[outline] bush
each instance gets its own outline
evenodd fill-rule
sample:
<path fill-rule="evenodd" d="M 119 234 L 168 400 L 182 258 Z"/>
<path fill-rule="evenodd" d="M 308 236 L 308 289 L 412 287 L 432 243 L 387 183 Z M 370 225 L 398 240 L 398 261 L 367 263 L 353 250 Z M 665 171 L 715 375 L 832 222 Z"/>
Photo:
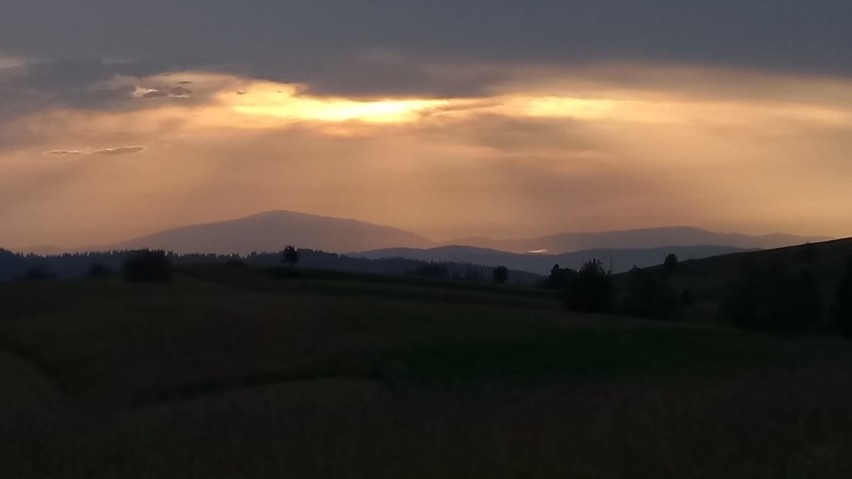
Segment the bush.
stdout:
<path fill-rule="evenodd" d="M 124 261 L 122 269 L 123 278 L 128 282 L 135 283 L 164 283 L 170 281 L 173 275 L 173 270 L 171 261 L 166 252 L 159 250 L 154 251 L 148 250 L 142 250 L 130 254 Z"/>
<path fill-rule="evenodd" d="M 565 286 L 562 296 L 564 306 L 570 310 L 589 312 L 604 312 L 609 310 L 613 294 L 613 287 L 610 275 L 602 266 L 600 260 L 595 259 L 585 263 L 579 271 L 565 273 Z"/>

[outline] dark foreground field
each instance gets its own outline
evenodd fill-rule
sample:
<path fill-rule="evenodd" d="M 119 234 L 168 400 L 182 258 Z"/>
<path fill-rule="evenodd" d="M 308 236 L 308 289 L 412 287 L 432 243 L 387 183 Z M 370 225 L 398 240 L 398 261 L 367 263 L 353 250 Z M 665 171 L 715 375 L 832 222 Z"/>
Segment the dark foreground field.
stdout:
<path fill-rule="evenodd" d="M 546 294 L 506 288 L 455 288 L 438 284 L 367 282 L 329 278 L 271 279 L 249 270 L 217 268 L 184 274 L 167 286 L 133 286 L 111 280 L 71 283 L 0 284 L 0 478 L 101 478 L 551 478 L 852 478 L 852 346 L 838 340 L 776 338 L 703 325 L 672 324 L 567 314 Z"/>

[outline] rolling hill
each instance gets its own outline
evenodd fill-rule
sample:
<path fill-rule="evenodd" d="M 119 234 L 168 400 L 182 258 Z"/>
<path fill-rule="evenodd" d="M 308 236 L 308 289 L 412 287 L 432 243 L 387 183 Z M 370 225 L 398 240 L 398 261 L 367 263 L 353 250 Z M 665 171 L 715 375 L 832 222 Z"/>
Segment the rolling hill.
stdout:
<path fill-rule="evenodd" d="M 123 250 L 144 248 L 163 249 L 181 253 L 247 254 L 253 251 L 262 252 L 279 251 L 289 243 L 299 247 L 338 253 L 357 251 L 368 257 L 393 255 L 405 258 L 490 264 L 524 265 L 524 270 L 541 273 L 545 265 L 548 269 L 555 262 L 572 268 L 593 257 L 607 261 L 611 255 L 617 271 L 637 265 L 648 266 L 658 263 L 661 250 L 675 253 L 684 258 L 700 258 L 741 250 L 774 248 L 821 241 L 828 238 L 777 234 L 754 236 L 736 233 L 720 233 L 692 227 L 669 227 L 619 231 L 566 233 L 523 239 L 493 239 L 486 237 L 474 237 L 438 243 L 406 230 L 349 219 L 327 217 L 288 211 L 270 211 L 239 219 L 184 226 L 113 244 L 74 248 L 46 247 L 17 249 L 17 251 L 44 254 L 72 252 Z M 503 252 L 521 255 L 516 257 L 497 254 Z M 547 253 L 533 257 L 526 253 Z M 574 256 L 557 257 L 569 253 L 578 253 Z"/>
<path fill-rule="evenodd" d="M 181 227 L 164 231 L 112 245 L 94 248 L 98 250 L 118 250 L 148 248 L 164 249 L 180 253 L 194 253 L 247 254 L 253 251 L 262 252 L 281 251 L 287 244 L 330 252 L 340 252 L 395 247 L 429 247 L 432 243 L 428 240 L 409 231 L 347 219 L 332 218 L 286 211 L 271 211 L 240 219 Z"/>
<path fill-rule="evenodd" d="M 720 245 L 743 249 L 759 249 L 776 248 L 812 242 L 826 241 L 832 238 L 798 236 L 778 233 L 756 236 L 737 233 L 722 233 L 691 227 L 663 227 L 645 229 L 599 232 L 562 233 L 532 238 L 522 239 L 497 240 L 484 237 L 475 237 L 452 240 L 451 244 L 468 246 L 520 253 L 536 251 L 544 251 L 555 254 L 602 248 L 619 249 L 639 249 L 656 248 L 664 246 L 691 246 Z"/>
<path fill-rule="evenodd" d="M 813 276 L 825 295 L 832 293 L 835 286 L 842 276 L 847 258 L 852 258 L 852 238 L 807 244 L 775 249 L 731 254 L 682 262 L 671 276 L 672 285 L 679 290 L 690 290 L 698 296 L 715 300 L 725 293 L 730 282 L 741 276 L 746 269 L 752 267 L 759 267 L 763 268 L 778 267 L 793 273 L 807 271 Z"/>
<path fill-rule="evenodd" d="M 615 249 L 605 248 L 591 249 L 557 255 L 512 253 L 490 249 L 462 246 L 447 246 L 428 249 L 396 248 L 353 253 L 349 253 L 350 256 L 373 259 L 386 258 L 401 258 L 425 261 L 435 261 L 466 262 L 489 266 L 505 265 L 509 268 L 547 276 L 554 264 L 575 269 L 579 268 L 583 263 L 592 259 L 600 259 L 616 273 L 627 271 L 634 266 L 645 267 L 661 264 L 667 254 L 673 253 L 682 259 L 697 259 L 743 251 L 744 250 L 728 246 L 705 246 L 671 246 L 637 249 Z"/>

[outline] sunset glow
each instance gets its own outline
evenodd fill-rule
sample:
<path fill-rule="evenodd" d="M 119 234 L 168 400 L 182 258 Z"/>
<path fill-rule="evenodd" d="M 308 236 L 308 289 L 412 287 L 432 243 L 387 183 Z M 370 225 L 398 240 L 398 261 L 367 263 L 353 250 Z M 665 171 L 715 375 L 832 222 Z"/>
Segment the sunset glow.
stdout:
<path fill-rule="evenodd" d="M 424 112 L 450 104 L 451 100 L 401 99 L 358 100 L 343 98 L 326 98 L 300 94 L 298 86 L 273 84 L 254 84 L 244 91 L 223 93 L 218 96 L 219 101 L 229 106 L 236 114 L 271 117 L 283 120 L 300 121 L 344 122 L 355 121 L 370 123 L 407 123 L 416 121 Z"/>
<path fill-rule="evenodd" d="M 704 73 L 705 82 L 667 92 L 666 77 L 638 88 L 610 88 L 605 80 L 551 71 L 534 85 L 510 81 L 492 93 L 452 97 L 327 95 L 300 84 L 281 83 L 201 71 L 186 71 L 142 78 L 116 77 L 110 85 L 127 89 L 127 107 L 101 111 L 62 107 L 31 113 L 6 125 L 7 134 L 38 136 L 4 150 L 0 156 L 0 198 L 5 204 L 8 243 L 31 244 L 48 231 L 32 226 L 31 217 L 49 218 L 52 229 L 67 243 L 87 243 L 94 232 L 78 225 L 130 211 L 135 220 L 99 223 L 96 234 L 118 239 L 165 226 L 230 217 L 279 208 L 356 218 L 403 227 L 437 237 L 484 233 L 509 236 L 528 231 L 587 230 L 698 223 L 711 228 L 759 233 L 779 230 L 840 236 L 852 226 L 845 212 L 852 201 L 845 179 L 851 176 L 852 100 L 825 102 L 852 84 L 801 77 L 791 95 L 788 78 L 777 85 L 784 94 L 763 94 L 758 98 L 714 93 L 774 84 L 771 77 L 719 72 Z M 204 192 L 199 208 L 173 206 L 194 192 Z M 659 68 L 633 66 L 630 74 L 641 75 Z"/>

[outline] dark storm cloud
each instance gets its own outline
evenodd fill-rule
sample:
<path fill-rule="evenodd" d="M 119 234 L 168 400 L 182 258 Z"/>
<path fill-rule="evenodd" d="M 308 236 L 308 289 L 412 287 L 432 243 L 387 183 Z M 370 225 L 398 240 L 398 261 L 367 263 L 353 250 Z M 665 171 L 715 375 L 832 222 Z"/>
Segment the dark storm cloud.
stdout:
<path fill-rule="evenodd" d="M 146 68 L 138 63 L 110 63 L 95 59 L 61 59 L 57 60 L 31 62 L 3 69 L 5 74 L 0 76 L 0 122 L 7 119 L 47 108 L 68 108 L 101 109 L 120 103 L 129 98 L 135 87 L 128 85 L 111 85 L 104 83 L 120 75 L 134 76 L 156 71 L 161 68 Z"/>
<path fill-rule="evenodd" d="M 42 89 L 83 87 L 95 83 L 109 80 L 119 75 L 138 76 L 157 72 L 161 67 L 149 67 L 137 62 L 107 62 L 102 60 L 90 58 L 73 58 L 48 61 L 37 61 L 24 66 L 24 74 L 19 83 L 31 88 Z"/>
<path fill-rule="evenodd" d="M 0 151 L 36 142 L 46 133 L 17 125 L 13 121 L 32 113 L 54 109 L 67 109 L 127 111 L 151 107 L 140 101 L 132 101 L 137 88 L 134 83 L 147 76 L 170 71 L 167 64 L 154 62 L 144 63 L 136 61 L 108 61 L 90 58 L 63 59 L 32 61 L 0 68 Z M 183 84 L 161 85 L 145 90 L 136 100 L 144 98 L 188 99 L 194 96 L 192 91 Z M 123 82 L 110 82 L 120 77 L 128 78 Z"/>
<path fill-rule="evenodd" d="M 204 67 L 277 79 L 312 83 L 315 90 L 362 94 L 474 92 L 494 79 L 489 76 L 454 77 L 424 69 L 422 65 L 439 63 L 464 67 L 474 63 L 533 63 L 557 65 L 607 61 L 683 62 L 781 71 L 848 76 L 852 71 L 852 2 L 845 0 L 788 1 L 764 0 L 649 0 L 640 2 L 633 0 L 466 0 L 331 0 L 216 2 L 205 0 L 150 0 L 141 5 L 135 2 L 98 0 L 5 0 L 0 8 L 0 43 L 13 54 L 42 58 L 61 58 L 85 56 L 155 60 L 170 65 Z M 378 60 L 369 54 L 376 50 L 397 53 Z M 81 81 L 96 72 L 75 72 L 73 77 Z"/>

